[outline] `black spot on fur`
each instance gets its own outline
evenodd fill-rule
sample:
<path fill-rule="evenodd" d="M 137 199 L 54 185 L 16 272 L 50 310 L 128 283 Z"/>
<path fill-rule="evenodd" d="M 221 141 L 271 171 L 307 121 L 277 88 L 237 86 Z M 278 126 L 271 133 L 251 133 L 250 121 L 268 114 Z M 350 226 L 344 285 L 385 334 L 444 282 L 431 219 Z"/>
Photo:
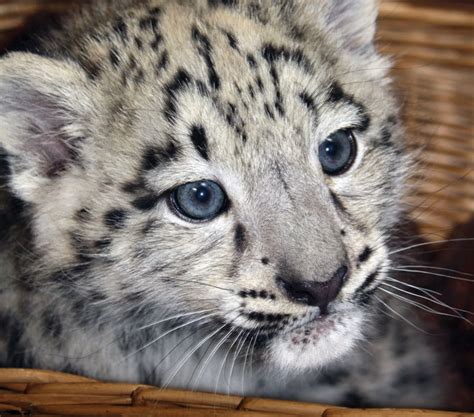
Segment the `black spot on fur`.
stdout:
<path fill-rule="evenodd" d="M 390 128 L 388 126 L 384 126 L 386 127 L 383 127 L 380 133 L 380 137 L 381 141 L 385 143 L 389 142 L 392 136 L 392 132 Z"/>
<path fill-rule="evenodd" d="M 178 152 L 178 148 L 174 142 L 175 141 L 170 141 L 165 148 L 150 147 L 146 150 L 144 155 L 142 159 L 142 169 L 146 171 L 152 170 L 156 168 L 161 164 L 168 162 L 172 160 L 177 156 Z"/>
<path fill-rule="evenodd" d="M 359 263 L 363 263 L 368 260 L 371 255 L 373 251 L 370 247 L 366 246 L 363 251 L 363 252 L 360 253 L 358 257 L 358 261 Z"/>
<path fill-rule="evenodd" d="M 43 321 L 45 329 L 49 336 L 56 338 L 60 337 L 63 331 L 63 329 L 60 316 L 50 309 L 51 310 L 46 310 L 43 314 Z"/>
<path fill-rule="evenodd" d="M 357 108 L 359 115 L 360 121 L 357 127 L 356 125 L 356 130 L 360 132 L 364 132 L 369 128 L 370 124 L 370 118 L 368 114 L 367 110 L 365 106 L 358 102 L 351 96 L 345 93 L 340 85 L 336 82 L 333 82 L 329 88 L 329 93 L 328 100 L 334 103 L 344 101 L 344 102 Z"/>
<path fill-rule="evenodd" d="M 76 212 L 75 215 L 75 219 L 80 222 L 86 222 L 90 220 L 91 216 L 90 210 L 86 208 L 82 208 Z"/>
<path fill-rule="evenodd" d="M 159 16 L 161 13 L 161 9 L 158 7 L 150 7 L 152 8 L 148 9 L 148 14 L 149 12 L 150 16 Z"/>
<path fill-rule="evenodd" d="M 344 92 L 340 85 L 338 83 L 334 82 L 329 88 L 329 98 L 328 96 L 329 101 L 334 103 L 339 101 L 345 98 L 346 97 Z"/>
<path fill-rule="evenodd" d="M 236 50 L 239 50 L 238 45 L 237 39 L 236 39 L 235 35 L 228 31 L 224 31 L 226 36 L 230 47 Z"/>
<path fill-rule="evenodd" d="M 289 49 L 283 46 L 279 47 L 271 44 L 265 44 L 262 48 L 262 55 L 266 61 L 272 64 L 277 61 L 282 60 L 288 62 L 292 62 L 307 72 L 312 72 L 312 67 L 310 61 L 304 54 L 301 50 L 297 49 Z"/>
<path fill-rule="evenodd" d="M 93 247 L 100 252 L 103 252 L 107 250 L 110 246 L 112 242 L 112 238 L 110 237 L 104 237 L 94 242 Z"/>
<path fill-rule="evenodd" d="M 154 50 L 157 50 L 163 39 L 162 35 L 159 33 L 155 33 L 154 38 L 150 43 L 150 47 Z"/>
<path fill-rule="evenodd" d="M 94 303 L 99 303 L 108 299 L 107 295 L 101 291 L 97 289 L 92 289 L 88 291 L 88 300 Z"/>
<path fill-rule="evenodd" d="M 190 138 L 196 150 L 201 156 L 204 160 L 209 160 L 208 151 L 208 142 L 205 130 L 202 126 L 198 125 L 193 125 L 190 134 Z"/>
<path fill-rule="evenodd" d="M 249 94 L 253 100 L 254 98 L 255 100 L 255 92 L 253 87 L 249 82 L 248 86 L 248 90 Z"/>
<path fill-rule="evenodd" d="M 274 167 L 275 165 L 275 171 L 279 179 L 283 186 L 283 187 L 289 198 L 293 203 L 295 202 L 293 197 L 290 191 L 290 188 L 284 174 L 280 164 L 281 163 L 275 162 Z"/>
<path fill-rule="evenodd" d="M 260 76 L 257 76 L 256 78 L 256 82 L 258 89 L 262 92 L 264 91 L 264 87 L 263 82 Z"/>
<path fill-rule="evenodd" d="M 423 389 L 424 386 L 431 384 L 435 377 L 435 376 L 428 371 L 420 368 L 419 366 L 414 369 L 401 370 L 393 383 L 394 387 L 401 389 L 405 389 L 409 386 L 416 387 L 416 389 Z"/>
<path fill-rule="evenodd" d="M 219 7 L 217 6 L 231 7 L 235 7 L 237 4 L 237 0 L 208 0 L 208 3 L 209 7 L 214 8 Z"/>
<path fill-rule="evenodd" d="M 368 405 L 364 400 L 358 393 L 354 392 L 348 392 L 344 397 L 341 402 L 341 405 L 352 408 L 359 408 L 364 407 Z"/>
<path fill-rule="evenodd" d="M 109 59 L 113 67 L 118 68 L 119 66 L 120 61 L 120 57 L 118 52 L 116 48 L 112 47 L 109 51 Z"/>
<path fill-rule="evenodd" d="M 144 72 L 142 68 L 138 69 L 133 79 L 135 84 L 141 84 L 143 82 L 144 78 Z"/>
<path fill-rule="evenodd" d="M 356 291 L 358 293 L 364 292 L 365 288 L 366 289 L 375 281 L 379 274 L 379 271 L 377 270 L 367 276 L 367 277 L 363 283 Z"/>
<path fill-rule="evenodd" d="M 164 112 L 166 118 L 170 121 L 173 119 L 176 113 L 176 99 L 177 93 L 184 89 L 188 88 L 192 81 L 191 77 L 188 72 L 183 69 L 179 69 L 171 82 L 166 85 L 165 89 L 167 93 L 167 99 L 165 103 Z"/>
<path fill-rule="evenodd" d="M 154 208 L 157 204 L 160 198 L 158 195 L 153 194 L 149 194 L 142 197 L 140 197 L 132 201 L 132 205 L 137 209 L 143 211 L 148 211 Z"/>
<path fill-rule="evenodd" d="M 328 385 L 335 386 L 343 383 L 345 379 L 349 376 L 349 372 L 343 369 L 337 369 L 339 370 L 334 370 L 326 371 L 318 378 L 317 382 L 324 385 Z"/>
<path fill-rule="evenodd" d="M 216 90 L 220 89 L 220 79 L 217 73 L 212 57 L 212 47 L 209 38 L 198 30 L 198 29 L 195 25 L 192 29 L 192 38 L 197 42 L 198 46 L 198 52 L 203 58 L 208 68 L 208 74 L 209 82 L 212 88 Z"/>
<path fill-rule="evenodd" d="M 246 59 L 250 67 L 255 69 L 256 67 L 257 69 L 257 63 L 254 56 L 251 54 L 247 54 Z"/>
<path fill-rule="evenodd" d="M 148 11 L 151 16 L 159 16 L 161 13 L 161 9 L 158 7 L 153 7 L 148 10 Z"/>
<path fill-rule="evenodd" d="M 271 65 L 270 69 L 270 73 L 274 87 L 275 93 L 275 108 L 280 115 L 281 116 L 285 115 L 284 114 L 283 103 L 282 95 L 280 89 L 280 83 L 278 74 L 276 69 L 274 65 Z"/>
<path fill-rule="evenodd" d="M 159 59 L 156 65 L 155 66 L 155 72 L 158 77 L 167 67 L 169 62 L 169 57 L 168 53 L 165 49 L 164 51 L 162 51 Z"/>
<path fill-rule="evenodd" d="M 370 118 L 365 107 L 365 106 L 362 105 L 354 102 L 356 106 L 357 106 L 359 111 L 359 115 L 361 119 L 356 129 L 357 131 L 362 132 L 366 131 L 369 128 L 370 124 Z"/>
<path fill-rule="evenodd" d="M 141 38 L 137 37 L 135 37 L 134 40 L 136 47 L 140 50 L 144 49 L 143 48 L 143 42 Z"/>
<path fill-rule="evenodd" d="M 121 229 L 125 226 L 125 222 L 127 217 L 127 213 L 125 210 L 121 209 L 113 209 L 109 211 L 104 215 L 104 222 L 109 228 L 114 229 Z"/>
<path fill-rule="evenodd" d="M 0 335 L 2 340 L 7 340 L 6 353 L 9 361 L 7 366 L 20 367 L 31 367 L 31 363 L 29 359 L 24 346 L 21 340 L 24 332 L 24 330 L 19 321 L 11 315 L 4 314 L 0 314 Z"/>
<path fill-rule="evenodd" d="M 146 190 L 146 186 L 143 178 L 138 178 L 137 180 L 128 182 L 124 184 L 121 188 L 124 192 L 131 194 L 135 194 Z"/>
<path fill-rule="evenodd" d="M 299 94 L 299 98 L 301 101 L 310 111 L 315 112 L 316 110 L 316 108 L 313 97 L 309 94 L 306 92 L 304 91 Z"/>
<path fill-rule="evenodd" d="M 261 260 L 262 264 L 267 265 L 269 264 L 269 259 L 266 257 L 265 257 L 261 258 Z"/>
<path fill-rule="evenodd" d="M 96 80 L 101 74 L 102 70 L 101 65 L 97 62 L 93 61 L 89 59 L 85 59 L 81 64 L 81 65 L 84 69 L 89 79 L 94 80 Z"/>
<path fill-rule="evenodd" d="M 268 103 L 265 103 L 264 105 L 264 109 L 265 113 L 270 119 L 275 120 L 275 116 Z"/>
<path fill-rule="evenodd" d="M 247 240 L 245 227 L 240 223 L 238 223 L 235 228 L 234 233 L 234 240 L 236 248 L 236 250 L 240 253 L 244 252 L 248 245 Z"/>
<path fill-rule="evenodd" d="M 257 312 L 252 312 L 247 315 L 249 319 L 261 322 L 264 321 L 265 321 L 265 316 L 263 313 Z"/>
<path fill-rule="evenodd" d="M 145 30 L 149 30 L 156 31 L 158 24 L 158 20 L 156 16 L 151 15 L 143 18 L 139 21 L 139 25 L 140 29 Z"/>
<path fill-rule="evenodd" d="M 113 26 L 113 28 L 114 32 L 118 34 L 122 41 L 124 42 L 128 41 L 128 30 L 127 25 L 123 20 L 122 18 L 119 18 Z"/>
<path fill-rule="evenodd" d="M 338 196 L 332 191 L 330 189 L 330 195 L 332 199 L 334 204 L 338 210 L 347 214 L 348 214 L 347 208 L 345 206 Z"/>

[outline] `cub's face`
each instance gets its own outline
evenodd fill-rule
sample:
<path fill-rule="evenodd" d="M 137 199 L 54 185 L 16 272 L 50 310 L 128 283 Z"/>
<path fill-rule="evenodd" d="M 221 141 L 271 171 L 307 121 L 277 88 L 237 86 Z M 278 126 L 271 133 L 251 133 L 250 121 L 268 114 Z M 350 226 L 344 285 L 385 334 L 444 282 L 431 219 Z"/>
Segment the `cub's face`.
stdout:
<path fill-rule="evenodd" d="M 395 106 L 384 78 L 387 64 L 372 51 L 373 4 L 364 1 L 365 18 L 348 2 L 322 2 L 295 7 L 269 6 L 265 25 L 249 15 L 245 2 L 238 8 L 167 5 L 116 17 L 82 41 L 88 54 L 78 55 L 78 62 L 15 53 L 0 60 L 0 144 L 10 156 L 9 189 L 26 202 L 33 239 L 30 249 L 38 259 L 26 268 L 42 286 L 51 286 L 62 298 L 82 303 L 82 311 L 144 324 L 178 314 L 191 328 L 206 323 L 210 338 L 225 332 L 260 347 L 263 358 L 280 367 L 302 369 L 319 366 L 346 353 L 362 336 L 367 317 L 366 302 L 384 276 L 389 263 L 387 239 L 398 214 L 406 162 Z M 289 27 L 300 27 L 303 33 L 292 35 Z"/>

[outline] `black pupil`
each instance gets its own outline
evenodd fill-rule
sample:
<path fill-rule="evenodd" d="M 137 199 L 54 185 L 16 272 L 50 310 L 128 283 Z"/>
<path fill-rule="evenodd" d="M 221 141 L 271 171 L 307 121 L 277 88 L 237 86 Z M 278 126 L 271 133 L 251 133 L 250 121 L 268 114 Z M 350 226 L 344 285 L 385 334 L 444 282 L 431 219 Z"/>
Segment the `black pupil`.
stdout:
<path fill-rule="evenodd" d="M 330 175 L 336 175 L 345 172 L 352 164 L 354 160 L 356 151 L 356 145 L 351 131 L 346 129 L 337 131 L 330 135 L 326 140 L 322 142 L 319 148 L 319 158 L 324 172 Z"/>
<path fill-rule="evenodd" d="M 216 182 L 209 180 L 204 180 L 196 182 L 187 183 L 177 187 L 171 195 L 172 201 L 178 212 L 188 218 L 195 220 L 209 220 L 220 214 L 225 204 L 226 196 L 222 188 Z"/>
<path fill-rule="evenodd" d="M 326 140 L 324 149 L 326 154 L 332 159 L 336 159 L 340 150 L 340 148 L 336 143 L 331 140 Z"/>
<path fill-rule="evenodd" d="M 194 195 L 197 201 L 201 204 L 205 204 L 209 202 L 211 198 L 212 193 L 208 186 L 204 183 L 202 183 L 197 186 L 193 188 Z"/>

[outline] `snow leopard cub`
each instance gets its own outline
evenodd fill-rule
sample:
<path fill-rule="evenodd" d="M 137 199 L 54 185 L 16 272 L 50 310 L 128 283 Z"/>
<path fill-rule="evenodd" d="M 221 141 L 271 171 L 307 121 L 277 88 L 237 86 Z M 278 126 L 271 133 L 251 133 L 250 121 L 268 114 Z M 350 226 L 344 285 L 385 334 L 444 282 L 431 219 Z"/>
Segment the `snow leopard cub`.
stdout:
<path fill-rule="evenodd" d="M 437 406 L 440 400 L 436 362 L 425 341 L 409 327 L 384 316 L 374 304 L 384 294 L 375 292 L 390 268 L 389 232 L 398 221 L 408 162 L 396 105 L 387 79 L 388 63 L 373 48 L 377 4 L 371 0 L 252 1 L 248 0 L 194 1 L 140 0 L 104 2 L 82 8 L 19 50 L 0 58 L 0 141 L 3 171 L 3 228 L 1 236 L 0 365 L 62 370 L 107 380 L 148 382 L 157 385 L 355 405 Z"/>

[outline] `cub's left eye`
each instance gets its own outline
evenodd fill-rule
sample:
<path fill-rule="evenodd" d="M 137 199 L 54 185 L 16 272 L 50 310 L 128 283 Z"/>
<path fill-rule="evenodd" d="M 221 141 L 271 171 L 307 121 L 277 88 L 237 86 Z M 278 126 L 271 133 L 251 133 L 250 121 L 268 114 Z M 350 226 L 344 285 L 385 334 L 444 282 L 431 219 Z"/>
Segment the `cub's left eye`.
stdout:
<path fill-rule="evenodd" d="M 202 180 L 202 181 L 187 183 L 176 188 L 170 195 L 171 206 L 178 215 L 192 221 L 203 221 L 210 220 L 216 217 L 224 211 L 227 201 L 226 195 L 222 188 L 215 182 L 210 180 Z"/>
<path fill-rule="evenodd" d="M 319 159 L 324 172 L 329 175 L 338 175 L 347 171 L 352 165 L 355 159 L 357 148 L 354 136 L 350 129 L 343 129 L 335 132 L 322 142 L 319 147 Z"/>

